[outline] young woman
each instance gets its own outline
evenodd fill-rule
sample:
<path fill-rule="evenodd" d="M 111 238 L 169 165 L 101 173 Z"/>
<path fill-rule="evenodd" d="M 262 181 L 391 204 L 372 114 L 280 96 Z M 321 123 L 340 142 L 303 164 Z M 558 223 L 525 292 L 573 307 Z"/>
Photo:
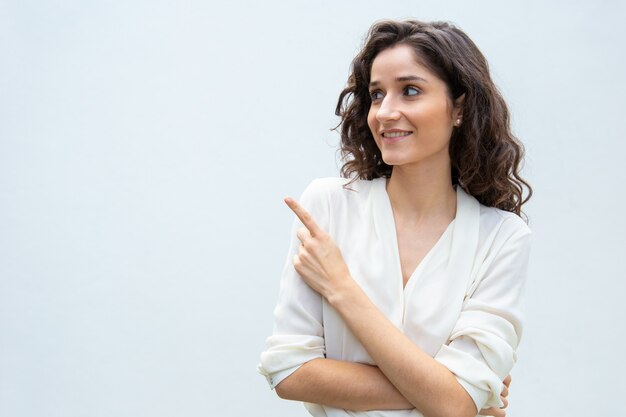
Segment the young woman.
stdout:
<path fill-rule="evenodd" d="M 384 416 L 471 417 L 479 413 L 504 416 L 509 379 L 521 333 L 520 297 L 526 274 L 530 232 L 520 215 L 522 206 L 530 196 L 531 189 L 518 173 L 523 148 L 510 132 L 508 108 L 490 78 L 487 63 L 475 44 L 459 29 L 447 23 L 408 21 L 379 21 L 370 30 L 363 49 L 354 59 L 348 85 L 338 98 L 337 113 L 341 118 L 341 149 L 344 157 L 343 178 L 316 179 L 304 192 L 299 203 L 288 197 L 285 201 L 301 221 L 296 223 L 288 261 L 283 272 L 273 334 L 269 339 L 259 369 L 282 398 L 303 401 L 313 416 Z"/>

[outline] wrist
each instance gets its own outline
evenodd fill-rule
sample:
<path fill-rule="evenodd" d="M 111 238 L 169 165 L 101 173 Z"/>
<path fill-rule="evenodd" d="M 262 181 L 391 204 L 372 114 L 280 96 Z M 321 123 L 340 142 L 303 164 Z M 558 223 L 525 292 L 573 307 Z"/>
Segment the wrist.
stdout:
<path fill-rule="evenodd" d="M 342 306 L 349 302 L 354 296 L 356 292 L 361 289 L 351 276 L 349 272 L 346 272 L 341 280 L 334 287 L 332 291 L 325 295 L 328 302 L 334 309 L 339 311 Z"/>

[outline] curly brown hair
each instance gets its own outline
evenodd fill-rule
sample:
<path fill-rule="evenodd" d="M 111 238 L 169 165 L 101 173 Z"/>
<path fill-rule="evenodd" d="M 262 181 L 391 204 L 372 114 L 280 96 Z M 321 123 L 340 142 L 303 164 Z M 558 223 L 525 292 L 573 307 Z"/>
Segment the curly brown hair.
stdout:
<path fill-rule="evenodd" d="M 469 37 L 454 25 L 444 22 L 424 22 L 413 20 L 386 20 L 375 23 L 369 30 L 362 49 L 353 60 L 347 86 L 340 94 L 335 113 L 342 119 L 336 129 L 340 129 L 341 138 L 342 176 L 354 180 L 391 176 L 392 167 L 384 162 L 367 123 L 367 118 L 371 102 L 369 87 L 372 63 L 381 51 L 399 44 L 408 45 L 413 49 L 419 61 L 447 84 L 449 97 L 454 100 L 465 94 L 462 117 L 463 123 L 453 130 L 449 147 L 452 170 L 452 183 L 458 185 L 484 205 L 509 211 L 520 215 L 522 206 L 532 196 L 532 187 L 518 174 L 525 149 L 511 132 L 509 111 L 505 102 L 491 78 L 486 59 Z M 524 187 L 528 192 L 524 198 Z"/>

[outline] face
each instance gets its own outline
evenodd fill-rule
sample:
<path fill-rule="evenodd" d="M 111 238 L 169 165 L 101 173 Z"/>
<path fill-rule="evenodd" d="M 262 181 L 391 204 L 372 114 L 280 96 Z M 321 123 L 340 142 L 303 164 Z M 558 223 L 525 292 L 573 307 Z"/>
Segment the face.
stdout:
<path fill-rule="evenodd" d="M 380 52 L 373 61 L 371 73 L 370 92 L 372 102 L 368 115 L 368 124 L 376 143 L 381 151 L 383 160 L 386 164 L 394 166 L 443 164 L 449 166 L 450 162 L 448 148 L 452 131 L 461 114 L 460 99 L 456 104 L 450 99 L 446 84 L 426 67 L 417 62 L 416 56 L 411 47 L 404 45 L 398 45 Z"/>

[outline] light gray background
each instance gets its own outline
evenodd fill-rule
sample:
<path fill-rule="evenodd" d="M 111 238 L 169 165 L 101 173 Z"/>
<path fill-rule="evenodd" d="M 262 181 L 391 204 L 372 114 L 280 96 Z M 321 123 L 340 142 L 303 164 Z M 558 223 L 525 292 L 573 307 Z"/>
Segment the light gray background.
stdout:
<path fill-rule="evenodd" d="M 527 292 L 527 323 L 510 397 L 510 416 L 560 416 L 619 415 L 625 387 L 624 345 L 626 224 L 624 218 L 624 129 L 626 7 L 619 1 L 393 1 L 229 1 L 15 1 L 0 1 L 0 417 L 139 416 L 305 416 L 301 404 L 278 400 L 255 370 L 271 321 L 292 218 L 280 199 L 287 194 L 297 196 L 312 178 L 338 175 L 334 104 L 363 35 L 373 21 L 387 17 L 449 20 L 461 26 L 482 49 L 512 110 L 514 129 L 528 147 L 525 174 L 536 190 L 527 210 L 535 236 Z"/>

